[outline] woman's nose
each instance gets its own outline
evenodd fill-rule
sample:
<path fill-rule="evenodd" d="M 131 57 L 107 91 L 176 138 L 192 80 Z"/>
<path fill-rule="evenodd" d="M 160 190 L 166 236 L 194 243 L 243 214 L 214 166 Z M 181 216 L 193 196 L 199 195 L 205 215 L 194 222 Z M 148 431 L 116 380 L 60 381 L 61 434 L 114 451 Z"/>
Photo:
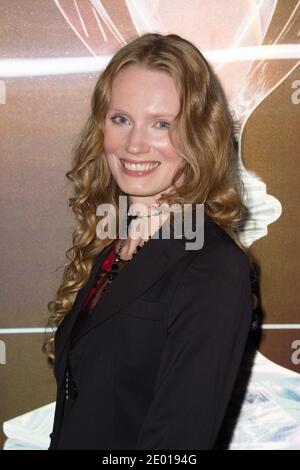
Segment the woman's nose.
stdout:
<path fill-rule="evenodd" d="M 149 152 L 150 146 L 147 140 L 146 132 L 144 131 L 138 130 L 140 131 L 134 130 L 128 137 L 126 144 L 126 148 L 127 152 L 136 154 L 137 153 L 145 153 Z"/>

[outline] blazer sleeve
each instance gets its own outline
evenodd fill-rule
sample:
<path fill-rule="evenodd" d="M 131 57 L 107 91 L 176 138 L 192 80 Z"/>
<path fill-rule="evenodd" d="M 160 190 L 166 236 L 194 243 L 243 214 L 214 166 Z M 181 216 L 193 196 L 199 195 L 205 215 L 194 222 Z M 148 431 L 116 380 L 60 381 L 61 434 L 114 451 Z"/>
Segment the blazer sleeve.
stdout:
<path fill-rule="evenodd" d="M 233 247 L 237 249 L 220 250 L 210 257 L 198 252 L 189 265 L 180 281 L 172 302 L 168 317 L 168 332 L 156 378 L 154 397 L 145 417 L 137 439 L 136 449 L 213 449 L 233 390 L 250 329 L 252 317 L 252 307 L 250 265 L 247 257 L 239 248 Z"/>

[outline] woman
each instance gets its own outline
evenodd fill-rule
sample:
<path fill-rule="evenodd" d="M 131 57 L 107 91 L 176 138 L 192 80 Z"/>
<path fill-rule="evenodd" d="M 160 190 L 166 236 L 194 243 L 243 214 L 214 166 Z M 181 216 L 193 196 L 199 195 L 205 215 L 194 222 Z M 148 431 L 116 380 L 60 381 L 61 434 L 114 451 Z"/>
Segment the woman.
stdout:
<path fill-rule="evenodd" d="M 76 195 L 69 200 L 79 223 L 73 238 L 72 253 L 55 300 L 49 303 L 51 325 L 58 326 L 55 336 L 55 374 L 57 382 L 57 401 L 50 449 L 213 449 L 228 405 L 240 364 L 252 319 L 252 307 L 249 254 L 238 238 L 238 230 L 246 213 L 241 197 L 231 132 L 231 121 L 220 85 L 208 64 L 196 47 L 179 36 L 148 33 L 132 41 L 116 53 L 98 79 L 92 99 L 92 111 L 75 154 L 74 168 L 66 174 L 75 185 Z M 204 207 L 204 245 L 195 249 L 186 249 L 187 234 L 177 237 L 172 229 L 169 238 L 161 238 L 164 222 L 174 222 L 174 214 L 170 209 L 174 204 L 178 209 Z M 105 239 L 99 235 L 96 212 L 99 205 L 108 203 L 120 214 L 120 197 L 128 197 L 127 213 L 135 216 L 129 226 L 129 236 L 122 237 L 120 224 L 117 219 L 116 235 Z M 45 345 L 50 357 L 54 357 L 51 339 Z M 139 236 L 134 236 L 133 223 L 143 227 Z M 139 204 L 142 210 L 133 210 Z"/>

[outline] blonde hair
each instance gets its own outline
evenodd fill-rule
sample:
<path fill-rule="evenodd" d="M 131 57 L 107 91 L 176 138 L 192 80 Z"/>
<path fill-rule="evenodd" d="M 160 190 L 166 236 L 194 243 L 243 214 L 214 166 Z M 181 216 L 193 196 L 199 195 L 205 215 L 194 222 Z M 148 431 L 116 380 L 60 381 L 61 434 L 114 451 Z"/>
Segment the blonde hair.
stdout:
<path fill-rule="evenodd" d="M 180 111 L 171 124 L 170 133 L 170 140 L 185 161 L 172 181 L 173 191 L 161 196 L 160 201 L 170 203 L 204 203 L 205 212 L 231 236 L 244 252 L 250 256 L 249 250 L 240 241 L 238 232 L 247 215 L 247 210 L 242 201 L 242 185 L 238 177 L 237 160 L 232 134 L 233 124 L 222 89 L 213 71 L 197 47 L 190 42 L 175 34 L 162 35 L 157 33 L 147 33 L 135 39 L 119 50 L 112 58 L 98 78 L 91 101 L 91 111 L 78 142 L 75 146 L 73 168 L 65 174 L 74 185 L 75 195 L 68 200 L 78 222 L 76 230 L 72 234 L 73 246 L 67 250 L 66 255 L 69 261 L 64 270 L 62 282 L 57 291 L 56 298 L 48 303 L 50 327 L 57 327 L 71 310 L 78 292 L 88 281 L 92 267 L 97 256 L 112 240 L 102 240 L 95 235 L 97 222 L 96 207 L 103 203 L 113 204 L 118 217 L 118 197 L 123 194 L 113 178 L 103 153 L 104 124 L 111 97 L 113 80 L 120 70 L 131 65 L 138 65 L 151 70 L 165 71 L 172 77 L 180 99 Z M 54 359 L 54 335 L 46 336 L 43 348 L 52 363 Z M 175 185 L 182 174 L 185 182 L 181 185 Z"/>

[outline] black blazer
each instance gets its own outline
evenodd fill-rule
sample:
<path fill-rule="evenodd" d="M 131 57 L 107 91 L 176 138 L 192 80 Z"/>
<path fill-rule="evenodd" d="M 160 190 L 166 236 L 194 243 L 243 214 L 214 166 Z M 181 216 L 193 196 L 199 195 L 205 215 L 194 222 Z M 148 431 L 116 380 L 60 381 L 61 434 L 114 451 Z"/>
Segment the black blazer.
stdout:
<path fill-rule="evenodd" d="M 249 260 L 244 253 L 221 227 L 205 215 L 203 248 L 196 250 L 185 250 L 186 238 L 150 239 L 128 265 L 117 276 L 104 294 L 74 343 L 69 350 L 70 333 L 80 309 L 96 275 L 96 269 L 111 245 L 101 252 L 86 285 L 79 291 L 72 309 L 58 328 L 55 337 L 56 360 L 54 368 L 57 385 L 57 398 L 54 423 L 49 450 L 60 449 L 145 449 L 213 449 L 232 393 L 250 328 L 252 316 L 252 304 Z M 71 397 L 64 401 L 64 374 L 68 359 L 72 372 Z"/>

